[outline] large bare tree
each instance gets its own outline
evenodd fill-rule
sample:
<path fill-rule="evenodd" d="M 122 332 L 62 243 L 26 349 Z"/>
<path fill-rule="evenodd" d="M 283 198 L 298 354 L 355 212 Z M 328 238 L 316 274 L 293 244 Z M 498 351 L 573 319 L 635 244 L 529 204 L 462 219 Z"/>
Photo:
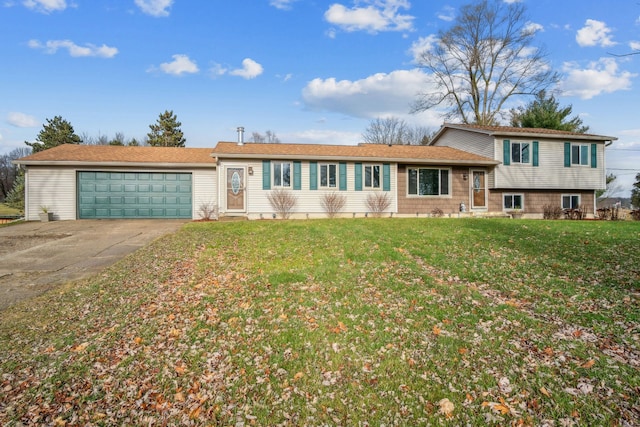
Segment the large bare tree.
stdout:
<path fill-rule="evenodd" d="M 468 124 L 496 125 L 502 117 L 503 109 L 507 100 L 516 95 L 534 95 L 558 82 L 559 76 L 550 68 L 543 49 L 533 44 L 537 28 L 528 20 L 524 4 L 517 2 L 507 4 L 502 1 L 480 0 L 462 7 L 451 28 L 438 34 L 438 41 L 419 55 L 419 64 L 434 78 L 436 90 L 420 92 L 412 108 L 412 112 L 421 112 L 439 106 L 448 107 L 444 117 L 449 120 L 456 119 Z"/>
<path fill-rule="evenodd" d="M 425 127 L 419 126 L 412 126 L 408 124 L 403 120 L 396 117 L 389 117 L 385 118 L 377 118 L 371 121 L 369 125 L 362 135 L 363 140 L 367 143 L 375 144 L 398 145 L 427 145 L 431 138 L 434 132 Z"/>

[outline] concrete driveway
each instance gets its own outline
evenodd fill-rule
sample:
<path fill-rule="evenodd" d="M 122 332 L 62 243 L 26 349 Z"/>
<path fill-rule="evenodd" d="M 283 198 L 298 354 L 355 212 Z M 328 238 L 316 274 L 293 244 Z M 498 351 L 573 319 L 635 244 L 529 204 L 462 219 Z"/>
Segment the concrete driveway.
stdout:
<path fill-rule="evenodd" d="M 80 279 L 96 273 L 120 259 L 163 235 L 177 231 L 188 220 L 89 220 L 41 222 L 31 222 L 0 228 L 0 311 L 20 301 L 43 293 L 63 283 Z"/>

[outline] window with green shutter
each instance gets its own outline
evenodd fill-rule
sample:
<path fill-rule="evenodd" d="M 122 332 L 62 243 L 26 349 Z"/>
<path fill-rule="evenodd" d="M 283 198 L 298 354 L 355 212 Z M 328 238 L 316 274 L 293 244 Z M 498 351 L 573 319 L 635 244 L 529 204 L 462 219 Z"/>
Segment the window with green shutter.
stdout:
<path fill-rule="evenodd" d="M 347 165 L 344 161 L 339 164 L 339 190 L 342 191 L 346 191 L 347 189 Z"/>
<path fill-rule="evenodd" d="M 301 162 L 299 161 L 294 161 L 293 164 L 293 190 L 301 190 Z"/>
<path fill-rule="evenodd" d="M 383 163 L 383 191 L 390 191 L 391 189 L 390 180 L 391 176 L 390 169 L 390 165 L 389 163 L 385 163 L 384 165 Z"/>
<path fill-rule="evenodd" d="M 503 140 L 503 163 L 506 167 L 510 165 L 511 153 L 511 147 L 510 140 Z"/>
<path fill-rule="evenodd" d="M 317 162 L 310 162 L 309 165 L 309 173 L 310 181 L 309 186 L 310 184 L 310 190 L 317 190 L 318 188 L 318 181 L 317 177 L 318 173 L 318 166 Z"/>
<path fill-rule="evenodd" d="M 355 185 L 355 191 L 362 191 L 362 163 L 355 163 L 354 167 Z"/>
<path fill-rule="evenodd" d="M 265 160 L 261 163 L 263 164 L 262 168 L 263 180 L 263 190 L 270 190 L 271 186 L 271 165 L 270 161 L 266 160 Z"/>

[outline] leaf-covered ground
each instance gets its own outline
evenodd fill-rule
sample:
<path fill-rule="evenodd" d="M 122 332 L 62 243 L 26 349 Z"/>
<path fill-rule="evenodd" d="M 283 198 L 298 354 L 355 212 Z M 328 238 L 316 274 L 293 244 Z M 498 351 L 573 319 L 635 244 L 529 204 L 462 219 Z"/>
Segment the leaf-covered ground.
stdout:
<path fill-rule="evenodd" d="M 193 223 L 174 235 L 156 241 L 93 279 L 76 283 L 0 313 L 0 425 L 513 425 L 518 426 L 637 425 L 640 418 L 640 228 L 638 223 L 554 221 L 400 219 L 357 219 L 347 220 Z"/>

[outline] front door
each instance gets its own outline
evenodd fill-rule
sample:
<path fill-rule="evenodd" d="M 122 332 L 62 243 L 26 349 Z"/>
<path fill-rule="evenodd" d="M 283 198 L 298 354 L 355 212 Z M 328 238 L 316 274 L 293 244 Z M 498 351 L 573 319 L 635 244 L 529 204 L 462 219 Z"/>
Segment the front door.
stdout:
<path fill-rule="evenodd" d="M 471 192 L 472 190 L 472 204 L 471 209 L 487 209 L 486 190 L 486 172 L 484 171 L 474 170 L 476 171 L 472 171 L 472 178 L 471 182 L 472 186 Z"/>
<path fill-rule="evenodd" d="M 245 212 L 245 169 L 241 167 L 231 167 L 226 169 L 226 205 L 227 211 L 240 212 Z"/>

